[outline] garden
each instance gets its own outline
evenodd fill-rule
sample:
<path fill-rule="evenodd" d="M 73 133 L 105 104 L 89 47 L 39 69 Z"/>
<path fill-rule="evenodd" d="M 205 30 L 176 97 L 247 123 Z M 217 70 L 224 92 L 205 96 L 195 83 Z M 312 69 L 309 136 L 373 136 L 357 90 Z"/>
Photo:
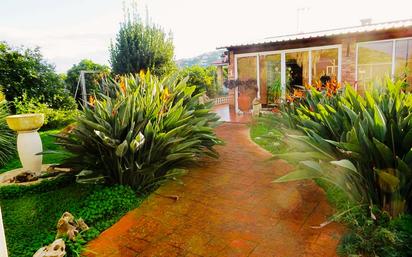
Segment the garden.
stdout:
<path fill-rule="evenodd" d="M 0 42 L 0 176 L 0 201 L 9 257 L 44 256 L 49 251 L 60 251 L 57 256 L 79 256 L 89 253 L 86 244 L 115 224 L 128 212 L 137 208 L 161 186 L 167 181 L 178 181 L 194 167 L 207 161 L 220 159 L 217 147 L 225 144 L 215 130 L 221 123 L 217 114 L 212 111 L 213 103 L 207 99 L 222 95 L 222 89 L 216 84 L 216 67 L 196 67 L 178 68 L 173 60 L 174 48 L 172 39 L 157 25 L 142 22 L 141 18 L 129 16 L 121 25 L 116 37 L 109 49 L 111 66 L 101 65 L 86 59 L 73 66 L 66 74 L 57 74 L 54 67 L 43 58 L 39 49 L 19 48 Z M 412 95 L 404 89 L 404 81 L 387 80 L 360 94 L 350 85 L 343 86 L 333 80 L 307 87 L 282 102 L 280 98 L 280 80 L 269 86 L 269 103 L 278 106 L 279 111 L 258 115 L 250 125 L 250 137 L 261 147 L 272 154 L 270 161 L 279 160 L 287 161 L 293 169 L 274 180 L 273 185 L 311 179 L 323 190 L 336 212 L 318 227 L 319 230 L 335 222 L 343 224 L 346 229 L 336 251 L 339 256 L 412 256 Z M 22 167 L 19 141 L 27 132 L 36 135 L 38 129 L 43 150 L 31 157 L 42 160 L 41 172 L 32 172 Z M 37 127 L 16 133 L 11 130 L 10 117 L 20 118 L 29 113 L 36 114 L 41 122 Z M 94 71 L 85 78 L 87 102 L 77 88 L 82 71 Z M 232 81 L 227 87 L 244 86 L 255 94 L 255 81 Z M 8 177 L 4 175 L 17 170 L 16 176 Z M 230 192 L 243 196 L 243 189 Z M 214 196 L 211 201 L 226 202 Z M 228 182 L 230 174 L 219 182 Z M 239 214 L 239 223 L 247 218 Z M 178 202 L 179 196 L 168 196 Z M 216 180 L 216 173 L 209 177 Z M 236 155 L 236 148 L 230 153 Z"/>
<path fill-rule="evenodd" d="M 206 93 L 212 97 L 216 95 L 215 68 L 192 67 L 179 70 L 173 61 L 173 45 L 162 30 L 155 25 L 143 24 L 138 18 L 123 22 L 115 44 L 110 47 L 112 67 L 97 64 L 89 60 L 83 60 L 63 75 L 56 74 L 53 66 L 43 59 L 39 49 L 15 48 L 4 42 L 0 43 L 0 141 L 2 145 L 0 152 L 0 173 L 4 174 L 17 169 L 25 172 L 25 176 L 3 177 L 0 188 L 0 199 L 9 256 L 43 256 L 47 246 L 59 238 L 64 239 L 66 256 L 80 256 L 85 244 L 117 221 L 127 212 L 135 208 L 164 181 L 178 178 L 187 168 L 204 156 L 218 158 L 214 145 L 223 143 L 214 134 L 213 128 L 219 124 L 217 115 L 211 112 L 212 103 L 199 101 Z M 43 147 L 42 155 L 43 164 L 41 174 L 35 174 L 22 170 L 16 144 L 16 134 L 8 128 L 8 115 L 38 113 L 44 115 L 39 133 Z M 86 77 L 88 102 L 83 102 L 77 87 L 78 79 L 82 70 L 96 71 Z M 127 55 L 129 65 L 124 62 L 124 48 L 134 47 L 139 48 L 144 39 L 153 43 L 134 56 Z M 131 47 L 123 42 L 130 39 L 137 44 Z M 143 59 L 142 56 L 155 52 L 152 59 Z"/>

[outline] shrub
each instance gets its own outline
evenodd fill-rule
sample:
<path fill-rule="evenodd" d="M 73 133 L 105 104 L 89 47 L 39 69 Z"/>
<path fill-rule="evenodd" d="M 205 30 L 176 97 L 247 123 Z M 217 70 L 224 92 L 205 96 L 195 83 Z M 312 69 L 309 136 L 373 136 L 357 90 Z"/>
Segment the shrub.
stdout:
<path fill-rule="evenodd" d="M 294 110 L 289 112 L 287 116 L 296 122 L 298 127 L 305 131 L 308 136 L 298 138 L 307 143 L 306 159 L 299 160 L 300 169 L 287 175 L 278 181 L 283 181 L 301 178 L 321 177 L 339 186 L 355 199 L 365 205 L 377 205 L 382 210 L 386 210 L 394 217 L 405 212 L 411 212 L 412 206 L 412 113 L 412 95 L 401 90 L 402 82 L 393 83 L 389 79 L 385 87 L 372 89 L 363 96 L 359 95 L 348 85 L 342 93 L 323 102 L 310 95 L 315 91 L 310 91 L 306 102 L 302 101 Z"/>
<path fill-rule="evenodd" d="M 340 256 L 391 256 L 395 257 L 411 256 L 412 236 L 412 216 L 408 215 L 402 215 L 397 218 L 391 218 L 387 213 L 372 206 L 372 211 L 368 205 L 361 205 L 349 199 L 347 195 L 339 188 L 330 183 L 323 180 L 314 179 L 326 192 L 328 199 L 331 203 L 338 211 L 331 219 L 337 221 L 344 223 L 348 229 L 347 234 L 343 236 L 339 245 L 337 251 Z M 253 125 L 251 129 L 251 136 L 256 143 L 280 157 L 282 152 L 293 152 L 287 158 L 291 161 L 293 156 L 297 161 L 308 163 L 308 156 L 317 159 L 315 154 L 310 152 L 316 150 L 312 147 L 308 147 L 308 142 L 304 141 L 296 140 L 296 136 L 301 136 L 302 132 L 293 129 L 287 128 L 283 125 L 281 117 L 272 115 L 260 118 Z M 331 180 L 336 182 L 342 178 L 342 174 L 337 173 L 336 167 L 330 165 L 322 170 L 326 170 L 331 166 L 330 174 L 324 175 L 323 179 Z M 309 175 L 316 175 L 313 170 Z M 294 155 L 295 152 L 299 150 L 298 155 Z M 308 152 L 303 151 L 307 148 Z M 327 148 L 322 149 L 324 152 Z M 272 146 L 276 143 L 276 147 Z"/>
<path fill-rule="evenodd" d="M 23 94 L 22 100 L 15 99 L 14 104 L 17 114 L 26 113 L 43 113 L 45 116 L 45 120 L 42 129 L 47 129 L 60 128 L 68 125 L 74 122 L 79 114 L 73 99 L 74 107 L 71 103 L 65 106 L 65 107 L 69 109 L 55 109 L 51 108 L 48 104 L 40 102 L 40 101 L 34 98 L 28 99 L 27 95 Z"/>
<path fill-rule="evenodd" d="M 0 146 L 1 144 L 0 151 L 0 167 L 4 166 L 14 155 L 15 153 L 15 137 L 13 132 L 9 129 L 5 119 L 9 114 L 9 110 L 4 96 L 0 90 Z"/>
<path fill-rule="evenodd" d="M 141 74 L 140 77 L 126 76 L 117 81 L 111 80 L 107 82 L 107 93 L 98 95 L 91 103 L 89 109 L 83 109 L 82 114 L 78 120 L 78 125 L 73 131 L 68 138 L 62 138 L 64 147 L 75 155 L 68 159 L 63 165 L 76 168 L 84 171 L 79 174 L 79 178 L 83 178 L 87 181 L 100 179 L 110 183 L 115 183 L 131 185 L 136 189 L 145 191 L 173 174 L 172 170 L 197 160 L 201 156 L 206 155 L 217 157 L 217 152 L 213 149 L 214 145 L 220 143 L 212 129 L 219 119 L 216 114 L 210 112 L 211 104 L 200 104 L 198 100 L 201 94 L 193 95 L 195 87 L 188 87 L 185 80 L 181 80 L 175 75 L 166 77 L 160 80 L 149 74 L 145 75 Z"/>
<path fill-rule="evenodd" d="M 206 92 L 207 95 L 212 98 L 217 97 L 219 93 L 219 87 L 216 82 L 216 66 L 203 67 L 198 65 L 194 65 L 196 66 L 187 67 L 181 70 L 181 77 L 188 77 L 187 85 L 192 86 L 196 86 L 195 94 L 202 92 Z"/>
<path fill-rule="evenodd" d="M 62 78 L 55 72 L 55 68 L 50 64 L 45 61 L 38 48 L 35 49 L 13 48 L 9 46 L 4 42 L 0 42 L 0 85 L 3 89 L 7 100 L 11 103 L 16 99 L 22 100 L 23 93 L 26 93 L 28 98 L 35 98 L 55 109 L 62 108 L 68 108 L 62 105 L 70 104 L 70 97 L 69 93 L 65 88 Z M 14 106 L 11 106 L 12 111 L 14 111 Z"/>
<path fill-rule="evenodd" d="M 376 215 L 375 219 L 371 218 L 366 210 L 362 210 L 355 213 L 345 219 L 345 222 L 351 231 L 344 235 L 338 247 L 337 252 L 342 256 L 350 256 L 362 254 L 362 256 L 378 256 L 399 257 L 412 256 L 412 216 L 408 215 L 404 215 L 391 220 L 387 213 L 381 212 L 378 210 L 373 210 Z"/>

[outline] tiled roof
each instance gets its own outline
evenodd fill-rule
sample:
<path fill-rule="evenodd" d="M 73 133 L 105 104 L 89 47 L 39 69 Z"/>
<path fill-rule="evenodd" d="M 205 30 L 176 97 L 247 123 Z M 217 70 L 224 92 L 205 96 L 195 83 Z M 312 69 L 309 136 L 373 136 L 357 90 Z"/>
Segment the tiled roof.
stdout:
<path fill-rule="evenodd" d="M 408 19 L 406 20 L 402 20 L 386 22 L 364 25 L 326 30 L 305 33 L 293 34 L 279 36 L 269 37 L 259 40 L 251 41 L 239 44 L 235 44 L 222 47 L 219 47 L 218 49 L 249 46 L 271 43 L 276 43 L 289 41 L 307 39 L 312 39 L 322 37 L 338 36 L 347 34 L 362 33 L 380 31 L 384 31 L 386 30 L 412 27 L 412 19 Z"/>

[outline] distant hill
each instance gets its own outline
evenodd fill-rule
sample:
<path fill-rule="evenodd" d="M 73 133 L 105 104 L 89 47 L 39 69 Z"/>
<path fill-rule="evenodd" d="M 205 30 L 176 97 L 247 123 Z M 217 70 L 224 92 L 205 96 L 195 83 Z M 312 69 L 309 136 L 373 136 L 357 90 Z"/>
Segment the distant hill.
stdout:
<path fill-rule="evenodd" d="M 204 53 L 200 55 L 195 57 L 187 58 L 176 60 L 176 64 L 177 63 L 179 67 L 189 67 L 195 65 L 205 66 L 209 66 L 214 62 L 221 59 L 221 55 L 223 54 L 224 50 L 216 50 L 218 51 L 207 52 L 209 53 Z"/>

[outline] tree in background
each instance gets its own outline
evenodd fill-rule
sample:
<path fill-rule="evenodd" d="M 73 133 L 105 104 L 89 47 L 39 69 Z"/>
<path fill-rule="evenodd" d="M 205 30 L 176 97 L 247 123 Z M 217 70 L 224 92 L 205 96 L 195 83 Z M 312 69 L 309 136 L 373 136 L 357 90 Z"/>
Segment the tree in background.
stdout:
<path fill-rule="evenodd" d="M 146 71 L 150 69 L 151 73 L 161 76 L 175 69 L 176 66 L 173 60 L 174 56 L 174 47 L 172 37 L 170 34 L 168 35 L 159 27 L 148 22 L 144 23 L 142 21 L 137 15 L 131 15 L 129 14 L 125 21 L 120 25 L 120 29 L 116 37 L 116 41 L 110 45 L 110 60 L 113 72 L 117 74 L 138 73 L 142 70 Z"/>
<path fill-rule="evenodd" d="M 23 94 L 30 98 L 35 98 L 42 102 L 47 104 L 52 108 L 62 108 L 69 109 L 75 106 L 75 103 L 71 97 L 69 91 L 65 89 L 64 81 L 55 71 L 55 67 L 45 61 L 38 48 L 33 49 L 25 48 L 12 48 L 4 42 L 0 42 L 0 85 L 3 89 L 6 99 L 12 103 L 15 99 L 22 100 Z"/>
<path fill-rule="evenodd" d="M 85 75 L 85 79 L 87 87 L 86 88 L 87 94 L 89 94 L 96 91 L 99 87 L 100 82 L 104 76 L 106 76 L 110 73 L 110 69 L 108 66 L 95 63 L 93 61 L 86 59 L 82 59 L 79 63 L 72 66 L 68 71 L 65 80 L 67 88 L 70 90 L 72 96 L 74 96 L 77 87 L 80 74 L 80 71 L 84 70 L 89 71 L 97 71 L 97 73 L 92 73 Z M 77 92 L 76 99 L 82 98 L 80 92 L 81 92 L 80 87 Z"/>
<path fill-rule="evenodd" d="M 181 72 L 182 77 L 188 77 L 187 85 L 196 86 L 196 90 L 195 93 L 199 93 L 205 91 L 208 96 L 212 98 L 216 97 L 220 93 L 219 87 L 216 82 L 216 66 L 203 67 L 198 65 L 196 65 L 189 67 L 185 67 Z"/>

